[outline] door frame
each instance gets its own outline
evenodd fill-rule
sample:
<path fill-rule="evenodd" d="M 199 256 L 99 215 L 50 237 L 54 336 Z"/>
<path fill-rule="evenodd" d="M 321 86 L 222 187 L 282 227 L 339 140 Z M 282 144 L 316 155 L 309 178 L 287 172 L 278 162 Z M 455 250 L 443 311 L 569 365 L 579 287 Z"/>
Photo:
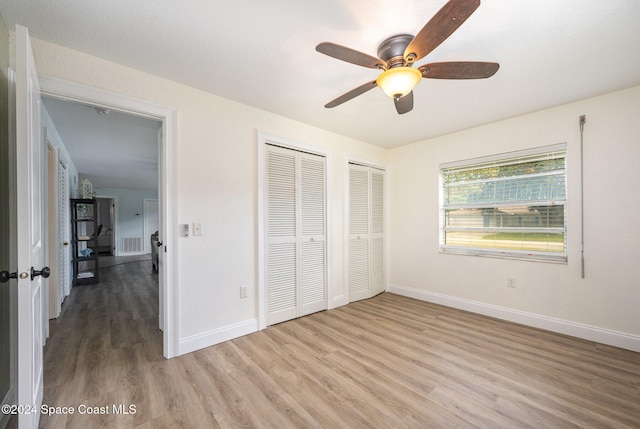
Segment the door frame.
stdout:
<path fill-rule="evenodd" d="M 109 200 L 110 208 L 111 235 L 111 245 L 110 256 L 118 256 L 117 239 L 117 232 L 116 228 L 117 224 L 118 200 L 117 196 L 107 195 L 96 195 L 96 199 L 104 199 Z M 98 252 L 99 254 L 99 247 Z"/>
<path fill-rule="evenodd" d="M 46 317 L 47 322 L 51 319 L 57 318 L 61 310 L 61 302 L 59 302 L 59 291 L 60 283 L 59 272 L 60 268 L 59 263 L 59 225 L 57 204 L 58 206 L 57 189 L 58 184 L 57 167 L 58 159 L 56 149 L 50 141 L 47 135 L 47 129 L 43 128 L 43 140 L 47 155 L 46 183 L 47 193 L 46 202 L 48 222 L 46 222 L 47 248 L 47 254 L 46 259 L 51 270 L 51 272 L 45 294 L 44 293 L 47 308 Z M 49 323 L 45 323 L 45 338 L 49 338 Z"/>
<path fill-rule="evenodd" d="M 159 143 L 159 190 L 158 195 L 160 219 L 160 237 L 164 246 L 163 263 L 159 264 L 160 292 L 160 311 L 163 322 L 163 356 L 168 359 L 179 355 L 179 300 L 177 274 L 178 228 L 172 227 L 176 225 L 178 204 L 177 193 L 177 113 L 175 109 L 150 102 L 92 87 L 60 79 L 40 76 L 40 83 L 42 95 L 75 102 L 86 103 L 126 113 L 157 120 L 162 123 L 162 138 Z"/>
<path fill-rule="evenodd" d="M 267 302 L 265 272 L 266 264 L 265 214 L 266 210 L 265 204 L 266 164 L 266 145 L 270 144 L 293 150 L 309 153 L 325 157 L 326 186 L 326 273 L 327 303 L 328 309 L 335 308 L 333 304 L 332 277 L 332 257 L 333 253 L 332 246 L 332 188 L 332 150 L 298 142 L 264 132 L 257 131 L 257 166 L 258 170 L 257 177 L 257 217 L 258 223 L 257 240 L 258 268 L 257 272 L 258 284 L 257 304 L 258 310 L 258 331 L 267 328 Z"/>

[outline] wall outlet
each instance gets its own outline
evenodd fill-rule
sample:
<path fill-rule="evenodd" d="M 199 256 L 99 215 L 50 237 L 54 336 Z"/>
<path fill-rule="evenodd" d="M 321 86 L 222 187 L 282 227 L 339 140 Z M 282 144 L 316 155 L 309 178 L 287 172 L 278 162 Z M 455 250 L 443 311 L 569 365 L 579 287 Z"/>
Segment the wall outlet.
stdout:
<path fill-rule="evenodd" d="M 243 285 L 241 286 L 240 287 L 240 298 L 247 298 L 247 286 Z"/>
<path fill-rule="evenodd" d="M 516 278 L 514 277 L 507 277 L 507 287 L 514 288 L 516 287 Z"/>

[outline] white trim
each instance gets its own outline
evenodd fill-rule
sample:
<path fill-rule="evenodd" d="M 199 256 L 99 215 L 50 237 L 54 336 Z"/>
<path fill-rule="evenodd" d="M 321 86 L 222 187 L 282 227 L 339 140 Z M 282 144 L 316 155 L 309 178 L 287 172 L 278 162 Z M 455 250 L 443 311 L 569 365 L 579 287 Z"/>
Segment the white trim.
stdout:
<path fill-rule="evenodd" d="M 70 101 L 77 101 L 158 120 L 162 122 L 164 140 L 159 150 L 160 160 L 159 170 L 162 181 L 159 186 L 163 193 L 158 197 L 162 202 L 161 215 L 164 219 L 161 235 L 166 251 L 160 274 L 165 280 L 164 297 L 164 306 L 163 353 L 165 358 L 179 356 L 179 301 L 177 267 L 178 269 L 178 238 L 177 217 L 178 209 L 177 186 L 177 114 L 175 109 L 168 107 L 68 81 L 46 77 L 40 77 L 41 90 L 42 94 Z"/>
<path fill-rule="evenodd" d="M 390 285 L 389 292 L 416 299 L 463 310 L 529 326 L 592 341 L 637 352 L 640 352 L 640 336 L 620 332 L 542 315 L 507 308 L 475 301 L 398 285 Z"/>
<path fill-rule="evenodd" d="M 181 355 L 205 348 L 255 332 L 258 330 L 258 319 L 252 319 L 245 321 L 230 325 L 206 332 L 182 338 L 179 344 L 179 354 Z"/>
<path fill-rule="evenodd" d="M 505 152 L 501 153 L 455 161 L 442 163 L 439 166 L 440 170 L 455 168 L 462 168 L 471 165 L 476 166 L 488 163 L 510 161 L 520 158 L 555 152 L 567 151 L 567 142 L 529 148 L 521 150 Z"/>
<path fill-rule="evenodd" d="M 265 185 L 265 172 L 266 154 L 265 145 L 271 144 L 289 149 L 311 153 L 325 157 L 326 186 L 326 247 L 327 251 L 326 262 L 327 303 L 329 309 L 334 308 L 332 304 L 333 298 L 332 294 L 333 274 L 332 270 L 333 244 L 331 221 L 333 188 L 332 181 L 333 174 L 332 159 L 332 150 L 302 143 L 260 131 L 257 131 L 257 211 L 258 228 L 257 237 L 258 271 L 257 275 L 258 287 L 258 330 L 266 329 L 267 325 L 267 315 L 265 281 L 265 209 L 264 205 L 265 201 L 264 189 Z"/>

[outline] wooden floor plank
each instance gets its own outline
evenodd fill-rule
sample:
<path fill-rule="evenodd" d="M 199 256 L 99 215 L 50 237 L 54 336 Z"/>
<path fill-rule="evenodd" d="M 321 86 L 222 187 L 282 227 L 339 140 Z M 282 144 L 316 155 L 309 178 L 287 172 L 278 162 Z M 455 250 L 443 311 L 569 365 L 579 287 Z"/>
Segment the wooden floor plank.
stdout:
<path fill-rule="evenodd" d="M 101 284 L 76 287 L 64 303 L 61 316 L 50 323 L 50 337 L 45 348 L 44 404 L 55 406 L 78 406 L 109 407 L 109 414 L 41 415 L 40 428 L 108 427 L 113 428 L 441 428 L 640 428 L 640 354 L 633 352 L 386 293 L 371 299 L 275 325 L 256 333 L 169 360 L 162 358 L 162 334 L 158 329 L 158 276 L 152 272 L 149 260 L 121 261 L 100 271 Z M 136 413 L 118 414 L 127 406 L 133 405 Z"/>

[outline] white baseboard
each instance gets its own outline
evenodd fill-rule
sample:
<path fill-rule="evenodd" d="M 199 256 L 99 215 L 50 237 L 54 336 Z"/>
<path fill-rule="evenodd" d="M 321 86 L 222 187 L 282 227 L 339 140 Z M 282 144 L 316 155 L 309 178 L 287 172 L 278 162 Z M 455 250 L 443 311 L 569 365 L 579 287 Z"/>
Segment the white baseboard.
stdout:
<path fill-rule="evenodd" d="M 252 319 L 247 321 L 241 322 L 203 333 L 180 339 L 178 355 L 182 355 L 236 338 L 258 331 L 258 319 Z"/>
<path fill-rule="evenodd" d="M 126 252 L 122 251 L 120 252 L 116 252 L 116 255 L 114 256 L 135 256 L 146 255 L 150 255 L 150 253 L 146 253 L 143 251 L 138 251 Z"/>
<path fill-rule="evenodd" d="M 507 308 L 432 292 L 396 285 L 391 285 L 388 290 L 389 292 L 416 299 L 459 309 L 546 330 L 629 350 L 640 353 L 640 336 L 629 334 L 541 315 Z"/>

